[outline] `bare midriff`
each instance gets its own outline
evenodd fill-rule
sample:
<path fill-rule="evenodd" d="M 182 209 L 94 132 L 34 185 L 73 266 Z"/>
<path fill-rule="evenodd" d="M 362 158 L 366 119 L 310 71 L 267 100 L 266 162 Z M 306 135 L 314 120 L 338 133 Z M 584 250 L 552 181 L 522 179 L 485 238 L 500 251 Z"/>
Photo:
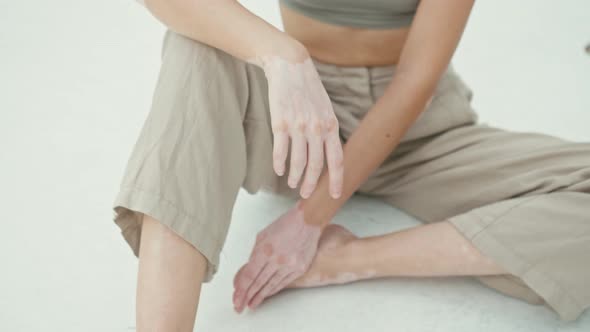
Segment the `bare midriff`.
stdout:
<path fill-rule="evenodd" d="M 397 64 L 400 57 L 401 51 L 409 31 L 409 27 L 397 29 L 368 29 L 331 25 L 305 16 L 281 4 L 281 14 L 285 32 L 300 42 L 305 46 L 312 57 L 322 62 L 345 66 L 380 66 Z"/>

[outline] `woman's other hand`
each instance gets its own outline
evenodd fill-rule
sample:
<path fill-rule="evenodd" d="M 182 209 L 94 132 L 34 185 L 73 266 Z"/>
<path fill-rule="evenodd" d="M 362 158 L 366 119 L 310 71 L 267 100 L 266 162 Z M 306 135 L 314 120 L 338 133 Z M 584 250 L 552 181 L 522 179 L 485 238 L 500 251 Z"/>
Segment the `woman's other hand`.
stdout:
<path fill-rule="evenodd" d="M 234 279 L 234 288 L 233 301 L 235 310 L 241 313 L 247 304 L 251 309 L 256 308 L 264 299 L 278 292 L 283 289 L 305 273 L 311 264 L 316 254 L 322 229 L 320 226 L 310 225 L 305 222 L 303 211 L 299 203 L 259 233 L 248 262 L 240 268 Z"/>

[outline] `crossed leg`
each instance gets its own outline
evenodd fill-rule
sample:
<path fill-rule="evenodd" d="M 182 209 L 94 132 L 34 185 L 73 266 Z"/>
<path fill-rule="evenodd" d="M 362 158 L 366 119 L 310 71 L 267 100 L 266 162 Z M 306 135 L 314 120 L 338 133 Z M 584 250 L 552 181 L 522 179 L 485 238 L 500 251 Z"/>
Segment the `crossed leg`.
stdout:
<path fill-rule="evenodd" d="M 483 283 L 503 293 L 534 303 L 545 302 L 565 320 L 573 320 L 590 305 L 590 293 L 585 284 L 590 277 L 590 269 L 587 264 L 587 254 L 590 250 L 590 216 L 586 207 L 590 204 L 590 144 L 569 142 L 545 135 L 510 132 L 485 126 L 474 125 L 452 130 L 432 139 L 414 152 L 407 153 L 379 170 L 363 189 L 425 222 L 425 225 L 394 233 L 359 239 L 338 225 L 326 229 L 316 260 L 306 275 L 293 283 L 292 288 L 340 283 L 369 278 L 403 276 L 475 276 Z"/>
<path fill-rule="evenodd" d="M 293 283 L 290 287 L 309 287 L 350 282 L 363 279 L 389 277 L 463 276 L 468 275 L 494 275 L 506 273 L 503 269 L 490 259 L 484 256 L 448 222 L 438 222 L 384 235 L 362 238 L 358 238 L 342 226 L 330 224 L 323 233 L 316 258 L 307 273 Z"/>

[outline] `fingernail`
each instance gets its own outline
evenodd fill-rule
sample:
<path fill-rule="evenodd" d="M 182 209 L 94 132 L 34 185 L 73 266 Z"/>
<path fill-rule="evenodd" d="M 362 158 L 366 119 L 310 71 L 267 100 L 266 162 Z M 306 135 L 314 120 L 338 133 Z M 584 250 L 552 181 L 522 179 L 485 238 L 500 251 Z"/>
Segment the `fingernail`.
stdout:
<path fill-rule="evenodd" d="M 309 190 L 304 190 L 306 191 L 301 191 L 301 196 L 306 199 L 309 198 L 310 194 Z"/>
<path fill-rule="evenodd" d="M 278 175 L 282 175 L 282 174 L 284 171 L 284 167 L 282 167 L 279 163 L 275 163 L 274 162 L 273 167 L 275 171 Z"/>
<path fill-rule="evenodd" d="M 341 195 L 341 192 L 334 191 L 332 192 L 332 196 L 334 199 L 338 199 Z"/>

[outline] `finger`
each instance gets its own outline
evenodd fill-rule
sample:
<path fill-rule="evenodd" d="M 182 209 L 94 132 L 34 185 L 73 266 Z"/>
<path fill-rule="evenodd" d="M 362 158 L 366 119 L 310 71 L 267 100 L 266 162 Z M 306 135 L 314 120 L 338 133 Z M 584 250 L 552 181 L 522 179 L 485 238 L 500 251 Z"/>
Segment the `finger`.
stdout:
<path fill-rule="evenodd" d="M 274 264 L 267 264 L 263 270 L 260 273 L 256 279 L 252 284 L 247 291 L 246 298 L 245 296 L 244 306 L 251 302 L 252 298 L 264 287 L 275 274 L 277 270 L 277 266 Z"/>
<path fill-rule="evenodd" d="M 303 198 L 307 198 L 311 195 L 315 188 L 324 166 L 324 160 L 322 139 L 320 135 L 314 135 L 308 139 L 308 158 L 307 167 L 303 184 L 301 188 L 301 195 Z"/>
<path fill-rule="evenodd" d="M 257 276 L 245 276 L 245 271 L 247 267 L 249 267 L 248 263 L 245 264 L 239 269 L 234 278 L 234 290 L 232 300 L 233 298 L 234 309 L 239 312 L 238 308 L 242 298 L 245 293 L 245 289 L 247 289 L 248 285 L 247 279 L 253 279 Z"/>
<path fill-rule="evenodd" d="M 301 274 L 293 272 L 288 275 L 280 282 L 277 285 L 271 292 L 268 296 L 272 296 L 282 290 L 298 278 Z"/>
<path fill-rule="evenodd" d="M 285 171 L 285 166 L 288 153 L 288 149 L 289 137 L 287 131 L 283 127 L 279 127 L 273 130 L 274 137 L 273 146 L 273 167 L 277 175 L 282 176 Z"/>
<path fill-rule="evenodd" d="M 291 138 L 291 152 L 290 169 L 288 183 L 289 187 L 296 188 L 298 184 L 306 164 L 307 160 L 307 143 L 303 135 L 299 133 L 295 133 Z"/>
<path fill-rule="evenodd" d="M 267 261 L 264 259 L 255 259 L 248 262 L 239 272 L 236 276 L 235 281 L 235 292 L 234 296 L 235 300 L 234 305 L 236 311 L 240 312 L 243 310 L 248 289 L 249 289 L 252 284 L 258 277 L 258 276 L 265 266 Z"/>
<path fill-rule="evenodd" d="M 273 277 L 255 296 L 249 303 L 250 308 L 254 309 L 260 305 L 264 300 L 266 298 L 271 295 L 271 293 L 284 279 L 284 278 L 292 273 L 290 270 L 281 270 L 276 273 Z"/>
<path fill-rule="evenodd" d="M 233 280 L 234 290 L 232 300 L 234 304 L 234 307 L 238 307 L 236 305 L 236 303 L 238 292 L 237 293 L 238 286 L 238 279 L 239 281 L 241 277 L 240 276 L 243 272 L 244 268 L 247 266 L 246 264 L 242 266 L 235 275 Z"/>
<path fill-rule="evenodd" d="M 333 198 L 339 198 L 342 192 L 343 182 L 343 152 L 340 140 L 338 134 L 337 130 L 328 135 L 325 140 L 326 156 L 329 173 L 330 189 L 330 193 Z"/>

